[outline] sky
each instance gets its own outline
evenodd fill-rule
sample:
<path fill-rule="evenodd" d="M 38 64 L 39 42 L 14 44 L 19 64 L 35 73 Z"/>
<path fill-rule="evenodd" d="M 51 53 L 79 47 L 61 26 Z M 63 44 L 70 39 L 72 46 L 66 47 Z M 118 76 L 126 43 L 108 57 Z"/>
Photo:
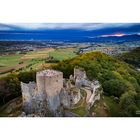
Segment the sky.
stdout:
<path fill-rule="evenodd" d="M 136 34 L 140 35 L 140 24 L 136 23 L 15 23 L 7 24 L 1 23 L 0 26 L 0 40 L 49 40 L 53 39 L 60 40 L 69 40 L 73 38 L 77 39 L 94 38 L 99 37 L 118 36 L 122 36 L 127 35 Z"/>

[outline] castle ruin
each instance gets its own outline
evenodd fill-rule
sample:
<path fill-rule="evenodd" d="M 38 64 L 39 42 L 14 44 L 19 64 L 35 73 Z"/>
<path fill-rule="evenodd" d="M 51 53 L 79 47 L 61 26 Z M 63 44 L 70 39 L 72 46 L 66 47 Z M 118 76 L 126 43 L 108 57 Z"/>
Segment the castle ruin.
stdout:
<path fill-rule="evenodd" d="M 87 86 L 90 90 L 95 92 L 96 89 L 100 87 L 101 86 L 97 83 L 96 82 L 97 86 L 92 82 L 87 79 L 86 73 L 85 71 L 75 67 L 74 72 L 74 76 L 72 75 L 71 74 L 69 79 L 64 79 L 63 77 L 63 73 L 59 71 L 49 69 L 43 71 L 37 72 L 36 77 L 36 83 L 34 82 L 25 83 L 21 82 L 22 96 L 23 106 L 23 110 L 26 115 L 35 114 L 38 116 L 48 116 L 48 112 L 52 113 L 54 117 L 55 116 L 62 116 L 62 112 L 63 108 L 71 108 L 80 101 L 81 97 L 81 89 Z M 88 102 L 92 106 L 95 100 L 95 97 L 99 100 L 100 97 L 94 96 L 93 93 L 91 97 Z"/>

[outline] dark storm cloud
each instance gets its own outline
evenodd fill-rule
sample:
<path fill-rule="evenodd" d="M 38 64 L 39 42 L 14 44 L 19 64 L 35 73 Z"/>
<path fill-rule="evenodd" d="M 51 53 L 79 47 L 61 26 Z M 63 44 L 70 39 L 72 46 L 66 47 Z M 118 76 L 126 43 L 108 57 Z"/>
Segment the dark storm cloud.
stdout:
<path fill-rule="evenodd" d="M 139 34 L 140 32 L 140 24 L 136 23 L 22 23 L 19 24 L 0 24 L 0 39 L 32 39 L 69 39 L 74 38 L 76 39 L 85 37 L 88 38 L 96 37 L 102 35 L 119 33 L 128 34 Z"/>

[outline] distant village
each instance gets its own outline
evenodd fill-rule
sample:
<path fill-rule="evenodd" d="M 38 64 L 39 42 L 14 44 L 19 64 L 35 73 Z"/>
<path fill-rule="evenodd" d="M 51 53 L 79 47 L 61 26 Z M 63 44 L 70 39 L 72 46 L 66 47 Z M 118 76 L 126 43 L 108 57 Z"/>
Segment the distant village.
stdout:
<path fill-rule="evenodd" d="M 0 54 L 2 55 L 19 54 L 25 53 L 31 51 L 33 51 L 44 48 L 65 48 L 74 47 L 78 49 L 77 52 L 80 53 L 85 53 L 91 51 L 100 51 L 107 54 L 112 55 L 119 54 L 117 53 L 122 53 L 126 51 L 130 51 L 135 48 L 140 46 L 140 41 L 128 42 L 117 43 L 111 42 L 91 42 L 75 43 L 63 42 L 45 41 L 25 41 L 0 41 Z"/>
<path fill-rule="evenodd" d="M 112 55 L 112 56 L 126 52 L 130 51 L 138 47 L 137 45 L 131 45 L 128 47 L 124 45 L 125 46 L 117 45 L 111 46 L 107 46 L 102 44 L 100 45 L 95 44 L 93 45 L 81 48 L 80 47 L 78 52 L 80 53 L 80 54 L 89 52 L 94 51 L 99 51 L 108 55 Z"/>

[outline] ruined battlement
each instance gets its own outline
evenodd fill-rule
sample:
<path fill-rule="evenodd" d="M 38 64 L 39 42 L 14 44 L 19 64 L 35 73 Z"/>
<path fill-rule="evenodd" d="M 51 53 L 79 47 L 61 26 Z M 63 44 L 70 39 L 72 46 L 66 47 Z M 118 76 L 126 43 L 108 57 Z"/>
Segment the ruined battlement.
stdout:
<path fill-rule="evenodd" d="M 76 78 L 80 79 L 85 78 L 83 79 L 87 78 L 86 73 L 82 68 L 76 68 L 75 66 L 74 71 L 74 76 L 75 80 Z"/>
<path fill-rule="evenodd" d="M 29 82 L 28 84 L 21 82 L 21 87 L 23 99 L 23 103 L 27 102 L 31 102 L 33 96 L 35 95 L 36 91 L 36 86 L 35 82 Z"/>
<path fill-rule="evenodd" d="M 47 70 L 42 71 L 38 72 L 37 71 L 37 76 L 44 76 L 47 77 L 45 76 L 49 77 L 53 77 L 54 76 L 64 74 L 62 72 L 54 70 L 49 69 Z"/>

